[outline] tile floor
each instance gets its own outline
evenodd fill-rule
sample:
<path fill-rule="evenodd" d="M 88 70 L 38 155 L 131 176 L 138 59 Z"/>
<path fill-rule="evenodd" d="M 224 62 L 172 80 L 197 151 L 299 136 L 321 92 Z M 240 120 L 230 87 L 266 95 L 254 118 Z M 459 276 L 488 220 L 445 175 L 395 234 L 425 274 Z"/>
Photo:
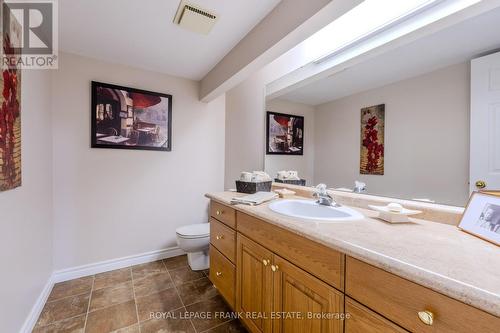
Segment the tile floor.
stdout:
<path fill-rule="evenodd" d="M 209 333 L 246 332 L 239 321 L 222 318 L 215 313 L 231 311 L 207 277 L 208 271 L 192 271 L 187 264 L 187 256 L 180 256 L 68 281 L 56 284 L 53 289 L 44 307 L 33 332 L 39 333 L 149 333 L 187 332 L 192 333 L 204 332 Z M 157 318 L 151 318 L 151 312 L 164 314 Z"/>

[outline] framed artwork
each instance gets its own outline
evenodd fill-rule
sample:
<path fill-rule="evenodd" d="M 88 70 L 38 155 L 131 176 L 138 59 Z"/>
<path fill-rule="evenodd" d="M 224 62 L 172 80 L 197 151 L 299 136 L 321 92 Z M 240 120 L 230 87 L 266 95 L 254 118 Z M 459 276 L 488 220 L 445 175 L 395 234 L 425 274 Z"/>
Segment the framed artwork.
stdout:
<path fill-rule="evenodd" d="M 458 227 L 462 230 L 469 233 L 500 246 L 500 196 L 478 192 L 473 192 L 465 210 L 464 214 Z"/>
<path fill-rule="evenodd" d="M 92 98 L 91 103 L 91 148 L 107 148 L 126 149 L 170 151 L 172 146 L 171 138 L 172 100 L 171 95 L 92 81 L 91 91 Z"/>
<path fill-rule="evenodd" d="M 490 194 L 496 196 L 500 196 L 500 191 L 498 190 L 481 190 L 477 192 L 488 194 Z"/>
<path fill-rule="evenodd" d="M 287 155 L 303 155 L 304 135 L 304 117 L 295 115 L 285 114 L 267 111 L 266 116 L 266 154 Z"/>
<path fill-rule="evenodd" d="M 21 186 L 22 181 L 21 172 L 21 68 L 14 64 L 8 66 L 3 65 L 1 69 L 2 73 L 0 77 L 0 86 L 2 93 L 0 96 L 0 191 L 6 191 Z M 3 61 L 4 57 L 16 56 L 12 44 L 17 45 L 22 38 L 22 28 L 18 21 L 12 18 L 8 21 L 10 26 L 1 33 L 1 45 L 0 56 Z M 0 0 L 0 16 L 3 22 L 3 10 L 4 2 Z"/>
<path fill-rule="evenodd" d="M 384 149 L 385 115 L 385 104 L 378 105 L 364 108 L 361 109 L 361 134 L 360 157 L 360 174 L 373 175 L 384 175 Z"/>

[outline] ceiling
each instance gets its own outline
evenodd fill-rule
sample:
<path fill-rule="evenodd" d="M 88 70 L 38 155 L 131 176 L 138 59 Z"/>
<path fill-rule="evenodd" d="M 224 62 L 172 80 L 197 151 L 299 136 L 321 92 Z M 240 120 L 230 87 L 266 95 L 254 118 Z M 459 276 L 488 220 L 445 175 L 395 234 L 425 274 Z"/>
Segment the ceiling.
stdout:
<path fill-rule="evenodd" d="M 393 50 L 315 82 L 287 93 L 278 98 L 311 105 L 318 105 L 360 92 L 379 87 L 426 73 L 454 64 L 467 61 L 478 56 L 500 48 L 500 9 L 496 9 L 470 19 L 404 46 Z"/>
<path fill-rule="evenodd" d="M 258 23 L 278 4 L 281 0 L 244 0 L 232 1 L 210 0 L 193 0 L 188 2 L 215 13 L 220 17 L 208 36 L 198 34 L 182 29 L 173 22 L 180 0 L 64 0 L 59 2 L 59 30 L 60 50 L 93 58 L 197 80 L 202 78 Z"/>

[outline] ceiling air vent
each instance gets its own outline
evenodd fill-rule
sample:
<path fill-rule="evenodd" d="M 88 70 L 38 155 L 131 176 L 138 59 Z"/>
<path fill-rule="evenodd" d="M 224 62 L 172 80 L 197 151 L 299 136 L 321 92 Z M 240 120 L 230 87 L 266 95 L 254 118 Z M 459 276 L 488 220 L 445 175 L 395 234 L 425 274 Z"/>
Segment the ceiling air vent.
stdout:
<path fill-rule="evenodd" d="M 173 22 L 184 28 L 191 31 L 207 35 L 210 32 L 217 20 L 217 15 L 210 12 L 195 5 L 186 3 L 187 2 L 183 0 L 180 4 Z"/>

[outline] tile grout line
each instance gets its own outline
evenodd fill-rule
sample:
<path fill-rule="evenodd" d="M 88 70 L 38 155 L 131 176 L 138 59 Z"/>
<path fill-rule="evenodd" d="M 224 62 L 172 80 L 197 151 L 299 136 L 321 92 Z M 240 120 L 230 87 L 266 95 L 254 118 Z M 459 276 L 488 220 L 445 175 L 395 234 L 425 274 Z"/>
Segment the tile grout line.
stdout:
<path fill-rule="evenodd" d="M 200 333 L 205 333 L 209 332 L 209 331 L 224 325 L 232 322 L 238 319 L 232 319 L 227 321 L 226 321 L 219 324 L 213 327 L 203 331 L 199 332 Z"/>
<path fill-rule="evenodd" d="M 111 307 L 123 304 L 128 302 L 131 300 L 127 300 L 120 303 L 119 303 L 108 305 L 94 309 L 91 311 L 89 310 L 88 312 L 89 314 L 94 312 L 110 308 Z M 107 287 L 99 289 L 97 289 L 92 290 L 97 292 L 104 289 L 112 289 L 116 287 L 112 286 L 111 287 Z M 128 282 L 131 282 L 132 284 L 132 281 L 127 281 L 119 284 L 124 284 Z M 78 317 L 76 316 L 75 316 L 73 317 Z M 71 318 L 73 318 L 72 316 Z M 69 319 L 68 317 L 67 319 Z"/>
<path fill-rule="evenodd" d="M 95 281 L 95 275 L 93 275 L 92 278 L 92 285 L 89 298 L 86 314 L 85 321 L 83 329 L 83 333 L 84 332 L 86 331 L 86 327 L 91 303 L 92 297 Z"/>
<path fill-rule="evenodd" d="M 186 307 L 179 292 L 177 288 L 177 286 L 171 276 L 170 271 L 167 267 L 163 259 L 162 262 L 162 263 L 166 270 L 169 275 L 175 290 L 183 306 L 185 311 L 187 311 Z M 189 321 L 195 333 L 197 331 L 191 319 L 189 317 Z M 174 268 L 173 270 L 175 270 Z"/>
<path fill-rule="evenodd" d="M 133 286 L 133 284 L 131 280 L 129 281 L 123 282 L 115 284 L 115 285 L 98 289 L 93 288 L 95 289 L 92 290 L 98 292 L 105 289 L 114 290 L 122 287 L 129 283 Z M 107 308 L 123 304 L 128 302 L 131 300 L 126 300 L 119 303 L 112 304 L 95 308 L 94 308 L 91 312 L 89 308 L 89 314 L 100 310 L 107 309 Z"/>
<path fill-rule="evenodd" d="M 137 297 L 135 293 L 135 286 L 133 277 L 133 273 L 131 273 L 131 278 L 130 282 L 131 282 L 133 288 L 134 300 L 136 303 L 136 311 L 138 316 Z M 89 314 L 96 311 L 102 310 L 118 305 L 128 302 L 129 301 L 123 301 L 125 302 L 109 305 L 95 309 L 92 311 L 88 311 Z M 172 287 L 155 291 L 145 295 L 138 297 L 139 298 L 143 298 L 162 291 L 170 289 L 175 288 L 175 285 L 172 281 Z M 105 287 L 98 289 L 93 288 L 93 291 L 97 291 L 110 288 L 112 289 L 117 287 L 115 286 L 108 286 L 110 287 Z M 181 300 L 182 306 L 178 308 L 170 311 L 178 310 L 185 306 L 183 303 L 179 293 L 177 289 L 175 289 L 177 294 Z M 160 273 L 156 273 L 137 279 L 140 280 L 147 279 L 149 276 L 157 274 L 165 274 L 161 272 Z M 203 278 L 185 282 L 188 283 L 195 282 L 205 278 L 206 277 L 201 277 Z M 83 315 L 81 314 L 76 316 L 67 318 L 61 320 L 65 320 Z M 127 267 L 125 267 L 131 270 L 135 265 Z M 172 280 L 171 276 L 167 269 L 166 274 L 167 272 L 171 280 Z M 127 280 L 126 282 L 122 282 L 117 285 L 124 284 L 128 282 Z M 187 306 L 194 304 L 199 302 L 193 302 Z M 64 298 L 75 297 L 73 296 L 68 296 Z M 83 294 L 79 294 L 74 296 L 85 295 Z"/>
<path fill-rule="evenodd" d="M 230 322 L 234 320 L 234 319 L 229 320 L 222 322 L 222 323 L 203 331 L 198 332 L 198 331 L 195 327 L 191 319 L 190 320 L 190 321 L 193 327 L 194 331 L 198 333 L 202 333 L 207 332 L 217 327 L 221 326 Z M 190 306 L 204 301 L 206 300 L 199 300 L 189 304 L 185 305 L 184 302 L 180 296 L 180 294 L 178 291 L 177 286 L 174 282 L 174 288 L 175 288 L 184 307 Z M 209 279 L 209 274 L 207 274 L 204 269 L 202 272 L 203 276 L 201 278 L 189 281 L 184 282 L 186 283 L 193 283 L 199 281 L 203 279 Z M 180 267 L 182 268 L 178 268 L 172 269 L 172 271 L 179 270 L 185 268 L 185 267 Z M 217 295 L 214 296 L 207 299 L 208 300 L 210 300 L 217 297 Z M 170 272 L 170 271 L 167 267 L 167 271 L 171 277 Z M 165 268 L 166 266 L 164 262 Z M 190 268 L 189 265 L 187 267 Z"/>
<path fill-rule="evenodd" d="M 180 307 L 166 312 L 174 312 L 180 310 L 184 308 L 184 306 L 182 306 Z M 159 319 L 153 318 L 149 318 L 151 319 L 144 320 L 143 323 L 149 322 L 150 321 L 157 320 Z"/>
<path fill-rule="evenodd" d="M 219 296 L 220 295 L 215 295 L 206 299 L 199 300 L 189 304 L 185 305 L 187 308 L 187 306 L 191 306 L 198 303 L 202 303 L 200 302 L 211 300 Z"/>
<path fill-rule="evenodd" d="M 62 319 L 52 322 L 46 325 L 40 326 L 38 327 L 41 328 L 45 328 L 52 325 L 68 320 L 83 316 L 86 316 L 86 314 L 81 314 L 77 315 Z M 35 329 L 36 327 L 38 325 L 35 325 Z"/>
<path fill-rule="evenodd" d="M 110 287 L 102 287 L 97 290 L 95 285 L 96 279 L 96 274 L 85 276 L 86 277 L 91 277 L 92 281 L 91 288 L 89 293 L 85 292 L 63 297 L 45 302 L 45 304 L 61 301 L 67 299 L 89 294 L 89 299 L 86 311 L 80 314 L 66 318 L 61 319 L 39 327 L 47 327 L 54 324 L 79 317 L 85 316 L 85 319 L 83 328 L 83 332 L 85 332 L 88 320 L 89 314 L 96 311 L 105 309 L 122 303 L 106 306 L 90 311 L 93 292 L 108 288 Z M 160 259 L 161 262 L 172 282 L 172 284 L 181 302 L 182 306 L 176 309 L 169 311 L 176 311 L 186 306 L 181 297 L 178 289 L 172 278 L 170 271 L 181 270 L 179 269 L 190 268 L 187 264 L 183 267 L 177 267 L 170 270 L 166 266 L 164 259 Z M 133 294 L 136 311 L 137 322 L 139 333 L 141 333 L 140 320 L 139 321 L 137 298 L 135 291 L 135 286 L 132 269 L 135 264 L 127 267 L 123 267 L 130 271 L 130 276 L 133 290 Z M 207 277 L 207 273 L 203 272 L 203 277 L 194 280 L 188 281 L 185 283 L 198 281 Z M 196 331 L 193 322 L 189 318 L 192 327 Z M 194 302 L 187 305 L 188 306 L 199 302 Z M 133 324 L 127 327 L 135 326 Z M 151 261 L 150 263 L 155 261 Z"/>
<path fill-rule="evenodd" d="M 141 327 L 139 319 L 138 308 L 138 304 L 136 295 L 135 291 L 135 287 L 133 275 L 132 266 L 129 267 L 130 272 L 132 285 L 134 300 L 135 307 L 136 313 L 137 322 L 139 333 L 141 333 Z"/>
<path fill-rule="evenodd" d="M 47 304 L 63 300 L 73 297 L 75 297 L 87 294 L 87 292 L 83 292 L 83 293 L 76 294 L 68 296 L 63 297 L 53 300 L 48 301 L 44 304 Z"/>

